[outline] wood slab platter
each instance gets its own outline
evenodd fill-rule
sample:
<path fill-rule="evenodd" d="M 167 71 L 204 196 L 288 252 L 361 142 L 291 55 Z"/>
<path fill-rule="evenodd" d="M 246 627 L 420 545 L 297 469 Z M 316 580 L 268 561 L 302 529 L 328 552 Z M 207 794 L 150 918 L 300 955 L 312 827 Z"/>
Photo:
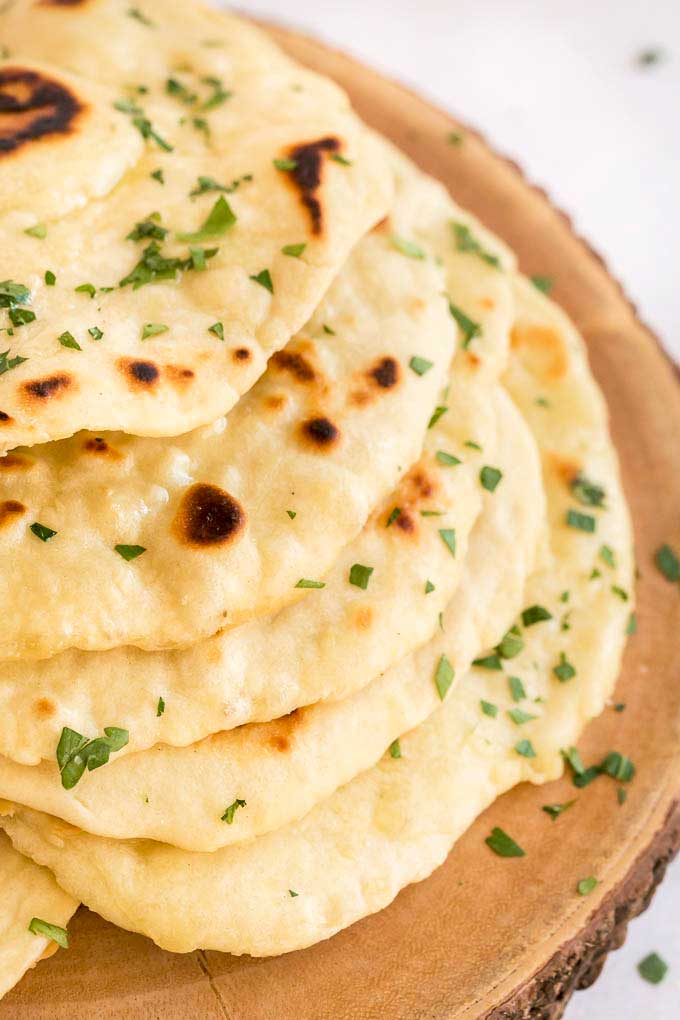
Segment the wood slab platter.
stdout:
<path fill-rule="evenodd" d="M 580 745 L 586 760 L 599 759 L 613 747 L 632 757 L 638 769 L 625 806 L 618 806 L 612 784 L 596 783 L 583 792 L 568 822 L 552 824 L 539 807 L 574 795 L 568 778 L 545 788 L 519 787 L 489 809 L 457 845 L 446 863 L 428 881 L 406 889 L 389 908 L 319 946 L 279 958 L 260 960 L 199 952 L 179 957 L 162 952 L 146 939 L 120 931 L 83 909 L 72 924 L 72 948 L 36 968 L 0 1005 L 0 1020 L 61 1020 L 85 1013 L 98 1019 L 247 1020 L 558 1020 L 572 992 L 593 982 L 610 950 L 622 944 L 628 921 L 646 907 L 680 841 L 680 671 L 677 652 L 680 629 L 680 589 L 666 581 L 652 565 L 659 544 L 680 541 L 680 388 L 672 366 L 604 265 L 542 193 L 526 184 L 518 168 L 493 153 L 474 132 L 394 83 L 314 41 L 277 29 L 270 31 L 297 59 L 339 80 L 366 121 L 388 135 L 514 248 L 525 271 L 554 278 L 554 295 L 585 334 L 593 368 L 606 395 L 635 523 L 639 569 L 637 635 L 630 641 L 616 697 L 628 707 L 621 715 L 609 709 L 590 727 Z M 482 842 L 494 824 L 521 834 L 527 857 L 510 861 L 493 856 Z M 577 881 L 588 874 L 602 881 L 587 899 L 576 895 Z M 446 138 L 453 129 L 464 134 L 463 144 L 454 147 Z"/>

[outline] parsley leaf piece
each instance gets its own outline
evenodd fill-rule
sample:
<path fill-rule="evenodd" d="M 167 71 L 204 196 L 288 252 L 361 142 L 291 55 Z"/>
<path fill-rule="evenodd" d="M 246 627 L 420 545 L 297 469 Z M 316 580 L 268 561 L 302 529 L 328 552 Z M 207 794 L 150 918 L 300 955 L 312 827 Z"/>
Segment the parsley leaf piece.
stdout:
<path fill-rule="evenodd" d="M 544 294 L 549 295 L 553 287 L 553 281 L 550 277 L 542 275 L 532 275 L 530 278 L 531 282 L 536 288 L 538 290 Z"/>
<path fill-rule="evenodd" d="M 284 157 L 282 158 L 277 158 L 273 159 L 273 165 L 277 170 L 286 172 L 294 170 L 298 168 L 298 162 L 293 159 Z"/>
<path fill-rule="evenodd" d="M 575 775 L 582 775 L 586 771 L 579 752 L 577 748 L 573 746 L 561 752 L 563 758 L 571 767 Z"/>
<path fill-rule="evenodd" d="M 147 323 L 142 326 L 141 339 L 142 341 L 155 336 L 160 335 L 168 331 L 169 327 L 165 324 L 159 323 Z"/>
<path fill-rule="evenodd" d="M 482 329 L 481 325 L 471 319 L 458 307 L 449 300 L 449 312 L 456 322 L 462 334 L 462 348 L 467 349 L 471 341 L 478 336 L 481 335 Z"/>
<path fill-rule="evenodd" d="M 330 157 L 333 161 L 343 166 L 352 166 L 354 162 L 348 159 L 340 153 L 332 153 Z"/>
<path fill-rule="evenodd" d="M 133 116 L 132 122 L 145 140 L 152 139 L 162 151 L 170 152 L 174 151 L 174 147 L 157 133 L 154 129 L 151 121 L 141 115 Z"/>
<path fill-rule="evenodd" d="M 307 589 L 321 589 L 325 588 L 325 582 L 321 582 L 302 578 L 295 584 L 294 588 Z"/>
<path fill-rule="evenodd" d="M 566 515 L 565 522 L 569 527 L 589 533 L 594 533 L 596 529 L 596 518 L 591 515 L 582 513 L 573 509 L 569 509 Z"/>
<path fill-rule="evenodd" d="M 433 362 L 418 356 L 413 356 L 409 362 L 409 366 L 416 375 L 423 376 L 433 367 Z"/>
<path fill-rule="evenodd" d="M 601 771 L 620 782 L 626 783 L 632 781 L 635 775 L 635 767 L 633 762 L 627 757 L 617 752 L 610 752 L 603 761 L 600 767 Z"/>
<path fill-rule="evenodd" d="M 153 240 L 144 250 L 141 258 L 130 273 L 118 283 L 121 288 L 130 285 L 136 290 L 148 284 L 164 280 L 175 280 L 179 272 L 196 268 L 194 259 L 191 255 L 185 259 L 164 256 L 157 241 Z M 204 255 L 206 259 L 212 258 L 217 252 L 217 248 L 205 249 Z"/>
<path fill-rule="evenodd" d="M 400 516 L 401 512 L 401 508 L 395 507 L 390 513 L 386 523 L 386 527 L 390 527 L 395 520 Z"/>
<path fill-rule="evenodd" d="M 440 529 L 439 534 L 442 540 L 449 550 L 452 556 L 455 557 L 456 551 L 456 533 L 455 529 Z"/>
<path fill-rule="evenodd" d="M 485 839 L 485 842 L 490 849 L 499 856 L 508 858 L 513 857 L 521 857 L 526 856 L 526 853 L 517 842 L 508 835 L 505 831 L 498 827 L 494 827 L 490 836 Z"/>
<path fill-rule="evenodd" d="M 669 582 L 674 583 L 680 580 L 680 561 L 672 548 L 667 544 L 663 544 L 656 552 L 654 558 L 655 563 L 658 569 Z"/>
<path fill-rule="evenodd" d="M 501 671 L 503 667 L 500 659 L 498 655 L 494 653 L 487 656 L 478 658 L 472 661 L 472 665 L 479 668 L 497 671 Z"/>
<path fill-rule="evenodd" d="M 369 580 L 375 568 L 356 563 L 352 565 L 349 575 L 349 583 L 362 589 L 366 590 L 368 586 Z"/>
<path fill-rule="evenodd" d="M 598 879 L 593 876 L 586 877 L 578 882 L 577 889 L 579 895 L 586 896 L 593 892 L 599 883 Z"/>
<path fill-rule="evenodd" d="M 477 451 L 482 452 L 482 448 L 479 444 L 472 440 L 467 440 L 464 442 L 464 446 Z"/>
<path fill-rule="evenodd" d="M 283 246 L 281 250 L 282 254 L 291 257 L 300 258 L 305 251 L 307 244 L 302 242 L 300 243 L 291 244 Z"/>
<path fill-rule="evenodd" d="M 197 185 L 190 193 L 190 197 L 193 198 L 200 196 L 208 192 L 216 191 L 226 193 L 233 193 L 239 188 L 241 184 L 252 180 L 252 174 L 246 174 L 241 177 L 233 180 L 229 185 L 223 185 L 210 176 L 200 175 L 197 179 Z"/>
<path fill-rule="evenodd" d="M 237 219 L 226 199 L 220 195 L 202 226 L 194 232 L 176 234 L 178 240 L 190 243 L 198 243 L 211 238 L 221 236 L 236 223 Z"/>
<path fill-rule="evenodd" d="M 424 590 L 425 594 L 428 594 L 435 590 L 435 585 L 428 579 L 426 581 Z"/>
<path fill-rule="evenodd" d="M 151 178 L 157 180 L 161 185 L 165 184 L 164 170 L 162 168 L 158 168 L 150 174 Z"/>
<path fill-rule="evenodd" d="M 399 737 L 390 744 L 389 748 L 389 752 L 390 756 L 394 759 L 400 759 L 402 755 L 401 747 Z"/>
<path fill-rule="evenodd" d="M 154 23 L 136 6 L 132 6 L 127 10 L 126 14 L 146 27 L 155 27 Z"/>
<path fill-rule="evenodd" d="M 460 459 L 453 455 L 444 451 L 437 451 L 435 456 L 438 462 L 446 466 L 455 466 L 463 463 Z"/>
<path fill-rule="evenodd" d="M 451 226 L 453 231 L 456 250 L 461 252 L 474 254 L 488 264 L 496 268 L 500 268 L 500 261 L 498 257 L 484 250 L 481 244 L 475 237 L 467 225 L 459 222 L 452 222 Z"/>
<path fill-rule="evenodd" d="M 103 331 L 97 326 L 89 327 L 87 331 L 94 341 L 98 341 L 102 339 L 104 335 Z"/>
<path fill-rule="evenodd" d="M 227 807 L 220 819 L 230 825 L 233 823 L 235 814 L 238 809 L 246 806 L 246 800 L 236 798 L 232 804 Z"/>
<path fill-rule="evenodd" d="M 626 634 L 630 636 L 634 635 L 637 631 L 637 617 L 635 612 L 632 612 L 629 617 L 626 629 Z"/>
<path fill-rule="evenodd" d="M 483 466 L 480 472 L 480 482 L 483 488 L 491 493 L 495 491 L 503 476 L 501 471 L 495 467 Z"/>
<path fill-rule="evenodd" d="M 626 788 L 620 787 L 617 790 L 617 801 L 620 807 L 626 802 L 627 798 L 627 793 Z"/>
<path fill-rule="evenodd" d="M 570 483 L 570 490 L 579 503 L 585 506 L 589 506 L 603 509 L 606 496 L 605 490 L 600 486 L 587 479 L 580 471 Z"/>
<path fill-rule="evenodd" d="M 328 324 L 324 323 L 323 326 L 323 330 L 325 334 L 334 336 L 337 335 L 335 330 L 331 328 Z"/>
<path fill-rule="evenodd" d="M 214 334 L 219 340 L 224 341 L 224 326 L 222 322 L 217 322 L 208 328 L 208 332 Z"/>
<path fill-rule="evenodd" d="M 448 412 L 449 408 L 445 405 L 438 405 L 435 409 L 429 421 L 428 426 L 428 430 L 435 426 L 440 419 Z"/>
<path fill-rule="evenodd" d="M 273 285 L 270 273 L 268 269 L 262 269 L 259 273 L 250 276 L 250 279 L 257 283 L 272 294 L 274 293 Z"/>
<path fill-rule="evenodd" d="M 44 281 L 47 286 L 54 286 L 56 283 L 56 276 L 53 271 L 47 270 L 44 275 Z"/>
<path fill-rule="evenodd" d="M 404 255 L 417 260 L 424 260 L 426 257 L 425 251 L 419 246 L 413 242 L 396 235 L 392 235 L 390 242 L 392 247 Z"/>
<path fill-rule="evenodd" d="M 605 544 L 600 547 L 599 554 L 600 558 L 605 564 L 613 569 L 616 569 L 616 559 L 614 551 L 610 546 Z"/>
<path fill-rule="evenodd" d="M 18 328 L 36 320 L 36 315 L 32 310 L 24 308 L 11 308 L 8 313 L 12 325 Z"/>
<path fill-rule="evenodd" d="M 47 226 L 43 223 L 39 223 L 31 227 L 25 229 L 24 233 L 29 236 L 39 239 L 44 239 L 47 235 Z"/>
<path fill-rule="evenodd" d="M 518 755 L 527 758 L 532 758 L 536 757 L 536 753 L 531 741 L 527 739 L 519 740 L 514 746 L 514 749 Z"/>
<path fill-rule="evenodd" d="M 290 898 L 295 898 L 299 896 L 299 893 L 291 889 L 288 890 Z"/>
<path fill-rule="evenodd" d="M 63 347 L 79 351 L 82 351 L 82 349 L 71 333 L 66 331 L 57 338 L 59 342 Z"/>
<path fill-rule="evenodd" d="M 163 697 L 159 697 L 157 705 L 156 717 L 160 717 L 164 714 L 165 708 L 165 702 Z"/>
<path fill-rule="evenodd" d="M 294 520 L 297 515 L 297 511 L 287 510 L 286 509 L 286 513 L 291 520 Z"/>
<path fill-rule="evenodd" d="M 504 635 L 500 643 L 496 647 L 497 654 L 503 659 L 511 659 L 520 654 L 524 647 L 524 642 L 517 627 L 513 627 Z"/>
<path fill-rule="evenodd" d="M 160 225 L 160 215 L 157 213 L 153 213 L 144 220 L 138 222 L 130 233 L 126 236 L 125 240 L 135 241 L 146 239 L 164 240 L 170 231 Z"/>
<path fill-rule="evenodd" d="M 538 623 L 552 619 L 552 615 L 545 607 L 538 605 L 534 605 L 522 611 L 522 622 L 524 627 L 527 628 Z"/>
<path fill-rule="evenodd" d="M 553 672 L 560 682 L 566 682 L 574 678 L 577 672 L 575 668 L 568 660 L 564 652 L 561 652 L 559 663 L 553 668 Z"/>
<path fill-rule="evenodd" d="M 30 298 L 30 292 L 29 288 L 22 284 L 17 283 L 11 280 L 0 281 L 0 307 L 9 308 L 15 307 L 16 305 L 29 303 Z"/>
<path fill-rule="evenodd" d="M 129 562 L 134 560 L 143 554 L 147 549 L 138 545 L 129 545 L 119 544 L 114 547 L 114 549 L 125 561 Z"/>
<path fill-rule="evenodd" d="M 572 807 L 576 803 L 576 799 L 573 799 L 567 802 L 543 805 L 542 810 L 549 815 L 550 818 L 554 821 L 563 813 Z"/>
<path fill-rule="evenodd" d="M 463 143 L 464 137 L 460 132 L 452 131 L 447 134 L 447 142 L 451 145 L 455 146 L 459 146 Z"/>
<path fill-rule="evenodd" d="M 12 369 L 16 368 L 21 364 L 26 362 L 28 359 L 17 355 L 13 358 L 9 358 L 10 351 L 9 349 L 4 352 L 0 352 L 0 375 L 4 374 Z"/>
<path fill-rule="evenodd" d="M 453 681 L 455 675 L 454 670 L 445 654 L 443 654 L 438 663 L 435 673 L 435 684 L 441 701 L 443 701 Z"/>
<path fill-rule="evenodd" d="M 668 971 L 668 965 L 655 951 L 643 959 L 638 965 L 638 972 L 643 979 L 652 984 L 659 984 L 665 977 Z"/>
<path fill-rule="evenodd" d="M 31 525 L 29 530 L 38 538 L 45 543 L 58 534 L 57 532 L 35 521 L 35 523 Z"/>
<path fill-rule="evenodd" d="M 78 286 L 74 289 L 76 293 L 85 293 L 89 295 L 90 299 L 94 298 L 96 294 L 96 288 L 90 283 L 85 283 Z"/>
<path fill-rule="evenodd" d="M 111 754 L 120 750 L 129 742 L 129 731 L 116 727 L 105 727 L 104 736 L 89 740 L 66 726 L 62 731 L 56 753 L 63 788 L 68 790 L 73 788 L 78 783 L 86 768 L 92 771 L 107 764 Z"/>
<path fill-rule="evenodd" d="M 234 94 L 229 90 L 224 88 L 223 84 L 217 77 L 209 76 L 202 79 L 203 83 L 208 85 L 212 88 L 213 92 L 201 105 L 200 109 L 205 112 L 213 110 L 220 106 L 230 98 Z"/>
<path fill-rule="evenodd" d="M 628 593 L 624 589 L 617 585 L 612 585 L 611 588 L 612 593 L 614 594 L 623 601 L 626 602 L 628 601 L 629 597 Z"/>
<path fill-rule="evenodd" d="M 520 708 L 515 708 L 507 711 L 508 716 L 515 725 L 521 725 L 537 719 L 537 716 L 526 712 Z"/>
<path fill-rule="evenodd" d="M 483 714 L 491 718 L 497 718 L 499 710 L 498 706 L 485 700 L 481 699 L 480 702 L 480 706 Z"/>
<path fill-rule="evenodd" d="M 64 949 L 68 949 L 69 945 L 68 933 L 66 929 L 52 924 L 41 919 L 33 917 L 30 922 L 28 927 L 28 931 L 35 935 L 39 935 L 48 938 Z"/>
<path fill-rule="evenodd" d="M 516 702 L 519 702 L 527 697 L 525 689 L 522 681 L 519 677 L 513 676 L 508 677 L 508 682 L 512 699 Z"/>

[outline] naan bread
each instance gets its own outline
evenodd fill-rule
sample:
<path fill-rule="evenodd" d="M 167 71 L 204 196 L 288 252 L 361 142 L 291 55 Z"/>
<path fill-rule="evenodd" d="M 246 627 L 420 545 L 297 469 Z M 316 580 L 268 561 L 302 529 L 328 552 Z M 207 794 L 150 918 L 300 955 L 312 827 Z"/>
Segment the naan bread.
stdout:
<path fill-rule="evenodd" d="M 14 447 L 70 436 L 82 428 L 121 431 L 144 436 L 178 435 L 221 417 L 263 372 L 268 359 L 306 323 L 353 246 L 388 211 L 392 193 L 391 173 L 380 149 L 353 114 L 342 90 L 289 60 L 253 26 L 188 1 L 147 4 L 150 26 L 131 16 L 128 3 L 104 0 L 68 5 L 16 0 L 0 10 L 0 39 L 11 56 L 0 63 L 0 246 L 6 254 L 0 281 L 0 327 L 15 326 L 0 348 L 0 409 L 0 454 Z M 220 33 L 224 46 L 204 46 L 210 29 Z"/>
<path fill-rule="evenodd" d="M 43 935 L 30 932 L 28 926 L 34 917 L 64 929 L 78 905 L 74 899 L 60 889 L 50 872 L 36 865 L 13 849 L 8 838 L 3 834 L 0 838 L 0 887 L 2 891 L 0 902 L 0 999 L 23 977 L 28 970 L 58 949 L 57 944 Z"/>
<path fill-rule="evenodd" d="M 0 459 L 0 592 L 0 600 L 16 608 L 2 628 L 1 658 L 42 658 L 69 647 L 94 650 L 130 644 L 149 649 L 183 646 L 275 609 L 302 595 L 313 599 L 317 593 L 295 589 L 300 580 L 318 582 L 419 453 L 436 398 L 448 377 L 456 331 L 444 297 L 444 271 L 431 259 L 411 257 L 395 245 L 390 229 L 379 229 L 362 239 L 302 334 L 272 360 L 266 374 L 226 418 L 173 441 L 84 434 Z M 389 226 L 407 237 L 440 194 L 438 186 L 411 171 L 399 181 L 399 196 Z M 35 522 L 58 533 L 42 542 L 30 528 Z M 115 548 L 145 549 L 139 557 L 129 562 Z"/>
<path fill-rule="evenodd" d="M 448 569 L 458 584 L 438 622 L 436 612 L 430 619 L 430 642 L 375 679 L 368 673 L 363 689 L 341 701 L 322 702 L 269 723 L 239 727 L 185 748 L 161 746 L 123 758 L 82 777 L 76 790 L 63 790 L 56 761 L 29 768 L 0 757 L 0 796 L 54 814 L 91 832 L 120 839 L 140 837 L 159 840 L 187 849 L 207 851 L 255 837 L 294 821 L 359 773 L 375 764 L 392 740 L 425 720 L 441 703 L 434 679 L 440 657 L 446 655 L 457 676 L 464 674 L 480 647 L 500 641 L 519 611 L 526 578 L 534 567 L 544 516 L 540 469 L 533 439 L 507 395 L 499 389 L 489 397 L 497 417 L 498 446 L 493 462 L 503 475 L 496 492 L 486 494 L 485 507 L 467 546 L 466 536 L 453 559 L 435 531 L 433 542 L 444 549 L 436 580 L 450 587 L 440 575 Z M 424 599 L 426 579 L 421 577 L 413 606 L 404 605 L 403 615 L 417 614 Z M 223 821 L 224 810 L 238 799 L 246 803 L 229 825 Z M 430 529 L 449 525 L 454 507 L 438 502 L 447 512 Z M 503 559 L 498 563 L 488 552 L 504 548 Z M 399 593 L 398 579 L 390 578 Z"/>
<path fill-rule="evenodd" d="M 148 935 L 165 948 L 183 952 L 198 947 L 264 956 L 304 947 L 387 905 L 403 886 L 423 878 L 442 862 L 455 840 L 495 797 L 523 779 L 538 783 L 558 776 L 562 768 L 560 749 L 575 742 L 586 722 L 602 710 L 616 680 L 632 598 L 632 538 L 603 400 L 589 372 L 582 342 L 564 314 L 526 283 L 519 282 L 520 315 L 514 332 L 515 354 L 507 379 L 508 388 L 529 422 L 542 455 L 550 525 L 550 557 L 529 582 L 524 600 L 526 609 L 540 605 L 550 613 L 522 615 L 520 629 L 525 648 L 511 665 L 532 701 L 523 702 L 537 718 L 517 726 L 505 713 L 514 706 L 502 671 L 476 670 L 451 692 L 443 708 L 401 740 L 401 759 L 386 758 L 297 821 L 258 839 L 209 854 L 192 853 L 148 841 L 117 841 L 87 834 L 49 816 L 18 806 L 2 822 L 17 848 L 55 871 L 59 883 L 114 922 Z M 576 507 L 596 520 L 595 531 L 567 525 L 566 514 Z M 537 757 L 525 757 L 515 750 L 519 737 L 531 740 Z M 495 720 L 481 712 L 480 698 L 499 706 Z M 554 673 L 566 660 L 575 671 L 569 676 Z M 602 561 L 602 544 L 612 551 Z M 601 575 L 590 578 L 596 564 Z"/>

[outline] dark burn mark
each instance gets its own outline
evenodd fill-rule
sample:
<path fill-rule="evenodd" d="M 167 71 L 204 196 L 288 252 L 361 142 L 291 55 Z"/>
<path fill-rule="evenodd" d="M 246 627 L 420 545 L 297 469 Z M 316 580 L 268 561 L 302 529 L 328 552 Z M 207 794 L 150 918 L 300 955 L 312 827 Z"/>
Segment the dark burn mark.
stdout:
<path fill-rule="evenodd" d="M 404 480 L 415 492 L 417 497 L 428 498 L 434 494 L 435 489 L 434 484 L 421 468 L 417 468 L 408 474 Z"/>
<path fill-rule="evenodd" d="M 85 109 L 76 96 L 64 85 L 37 72 L 17 66 L 0 68 L 0 155 L 11 153 L 26 144 L 47 136 L 71 134 L 75 118 Z"/>
<path fill-rule="evenodd" d="M 197 483 L 190 487 L 183 496 L 174 524 L 175 533 L 181 541 L 193 546 L 202 547 L 220 545 L 233 540 L 244 529 L 246 522 L 246 514 L 240 504 L 229 494 L 215 485 L 203 483 Z"/>
<path fill-rule="evenodd" d="M 284 350 L 278 352 L 271 358 L 270 363 L 274 368 L 290 372 L 299 382 L 309 382 L 314 381 L 316 374 L 311 364 L 300 353 Z"/>
<path fill-rule="evenodd" d="M 50 399 L 67 389 L 72 385 L 72 380 L 70 376 L 64 373 L 60 373 L 47 377 L 43 379 L 30 381 L 23 384 L 22 389 L 28 396 L 37 400 L 45 401 Z"/>
<path fill-rule="evenodd" d="M 296 164 L 294 169 L 286 172 L 286 176 L 291 180 L 299 192 L 302 203 L 310 214 L 312 234 L 321 235 L 323 228 L 323 211 L 318 195 L 321 186 L 323 153 L 337 153 L 340 149 L 340 141 L 334 137 L 326 137 L 315 141 L 294 146 L 287 154 Z"/>
<path fill-rule="evenodd" d="M 56 711 L 56 707 L 53 702 L 46 698 L 41 698 L 34 703 L 34 714 L 40 718 L 49 718 L 54 715 Z"/>
<path fill-rule="evenodd" d="M 102 437 L 93 437 L 86 440 L 83 445 L 83 449 L 89 453 L 112 460 L 118 460 L 122 459 L 122 454 L 108 444 L 106 440 Z"/>
<path fill-rule="evenodd" d="M 416 524 L 413 517 L 408 510 L 402 510 L 394 522 L 394 525 L 400 530 L 408 534 L 413 534 L 416 529 Z"/>
<path fill-rule="evenodd" d="M 164 373 L 169 382 L 179 387 L 186 387 L 195 377 L 194 371 L 188 368 L 178 365 L 167 365 L 164 369 Z"/>
<path fill-rule="evenodd" d="M 392 357 L 387 356 L 380 359 L 369 372 L 369 377 L 375 381 L 380 388 L 389 389 L 397 385 L 400 376 L 398 362 Z"/>
<path fill-rule="evenodd" d="M 68 7 L 83 6 L 89 1 L 87 0 L 41 0 L 41 6 L 47 6 Z"/>
<path fill-rule="evenodd" d="M 129 383 L 135 388 L 149 388 L 155 385 L 160 375 L 159 370 L 153 362 L 123 358 L 119 360 L 117 364 L 119 369 L 127 378 Z"/>
<path fill-rule="evenodd" d="M 340 434 L 338 428 L 328 419 L 324 417 L 317 417 L 306 420 L 302 425 L 302 429 L 303 435 L 317 447 L 324 449 L 332 446 L 337 443 Z"/>
<path fill-rule="evenodd" d="M 9 453 L 4 457 L 0 457 L 0 470 L 26 470 L 33 466 L 34 462 L 28 458 L 20 454 L 14 453 Z"/>
<path fill-rule="evenodd" d="M 9 423 L 13 420 L 6 412 L 0 410 L 0 424 L 4 424 Z"/>
<path fill-rule="evenodd" d="M 26 511 L 26 507 L 21 503 L 15 500 L 8 500 L 0 503 L 0 528 L 11 522 L 15 518 L 22 515 Z"/>
<path fill-rule="evenodd" d="M 251 353 L 249 349 L 244 347 L 240 347 L 233 351 L 233 356 L 234 360 L 243 362 L 251 359 Z"/>

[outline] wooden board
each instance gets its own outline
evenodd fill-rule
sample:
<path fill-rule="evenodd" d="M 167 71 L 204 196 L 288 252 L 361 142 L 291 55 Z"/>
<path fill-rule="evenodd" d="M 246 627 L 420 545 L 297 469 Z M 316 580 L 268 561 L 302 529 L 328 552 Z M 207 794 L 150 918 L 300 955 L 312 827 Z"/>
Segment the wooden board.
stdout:
<path fill-rule="evenodd" d="M 491 152 L 476 134 L 397 85 L 310 40 L 275 29 L 274 34 L 298 59 L 336 78 L 348 89 L 363 118 L 393 139 L 516 249 L 523 269 L 555 278 L 554 294 L 586 336 L 593 369 L 607 397 L 635 523 L 639 567 L 639 633 L 631 640 L 616 698 L 628 705 L 623 715 L 609 709 L 589 729 L 580 746 L 587 761 L 615 748 L 633 757 L 639 771 L 624 807 L 618 807 L 612 783 L 596 783 L 580 795 L 578 806 L 562 823 L 552 824 L 539 806 L 571 798 L 573 790 L 567 778 L 542 790 L 521 786 L 488 810 L 457 845 L 445 865 L 427 881 L 404 891 L 390 907 L 318 947 L 272 960 L 257 960 L 198 952 L 184 956 L 165 954 L 144 938 L 119 931 L 83 909 L 72 924 L 72 948 L 38 967 L 0 1005 L 0 1020 L 66 1020 L 84 1012 L 98 1020 L 196 1017 L 202 1020 L 500 1020 L 558 1020 L 573 989 L 586 986 L 596 977 L 608 951 L 622 943 L 627 921 L 644 908 L 680 842 L 680 677 L 676 655 L 680 625 L 680 588 L 665 581 L 651 563 L 654 550 L 665 540 L 680 544 L 680 392 L 673 368 L 597 255 L 573 233 L 566 218 L 509 163 Z M 511 863 L 488 853 L 482 841 L 495 824 L 520 833 L 528 857 Z M 585 900 L 575 893 L 577 880 L 592 873 L 602 880 L 598 890 Z M 446 142 L 452 129 L 465 134 L 462 146 Z"/>

